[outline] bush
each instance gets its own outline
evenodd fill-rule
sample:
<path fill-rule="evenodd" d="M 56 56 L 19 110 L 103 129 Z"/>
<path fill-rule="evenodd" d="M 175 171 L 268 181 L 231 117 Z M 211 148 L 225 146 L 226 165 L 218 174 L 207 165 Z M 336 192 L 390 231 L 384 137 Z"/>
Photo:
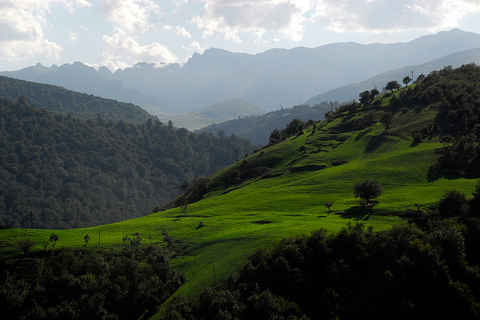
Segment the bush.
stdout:
<path fill-rule="evenodd" d="M 35 243 L 30 239 L 22 239 L 17 242 L 18 247 L 23 251 L 24 256 L 26 256 L 29 250 L 33 247 Z"/>
<path fill-rule="evenodd" d="M 462 216 L 466 214 L 467 204 L 467 200 L 465 194 L 457 190 L 452 190 L 445 193 L 441 199 L 438 205 L 438 211 L 441 216 L 446 217 Z"/>

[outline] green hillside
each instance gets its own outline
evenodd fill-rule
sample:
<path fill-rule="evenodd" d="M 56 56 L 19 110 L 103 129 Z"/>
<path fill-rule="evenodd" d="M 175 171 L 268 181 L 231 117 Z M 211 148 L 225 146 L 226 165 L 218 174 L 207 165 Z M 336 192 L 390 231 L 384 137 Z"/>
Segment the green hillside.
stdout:
<path fill-rule="evenodd" d="M 204 127 L 198 131 L 216 133 L 222 129 L 227 135 L 236 134 L 257 144 L 268 144 L 269 136 L 272 131 L 276 129 L 280 129 L 294 119 L 298 118 L 306 120 L 311 119 L 316 121 L 323 120 L 325 112 L 340 106 L 338 102 L 332 103 L 322 102 L 312 107 L 305 105 L 300 105 L 269 112 L 261 115 L 248 114 L 240 118 L 234 119 L 229 118 L 224 120 L 224 122 L 211 123 L 206 123 Z"/>
<path fill-rule="evenodd" d="M 162 243 L 167 239 L 161 231 L 166 230 L 181 253 L 172 262 L 174 267 L 185 274 L 186 281 L 168 301 L 177 295 L 194 296 L 206 287 L 224 279 L 233 269 L 240 268 L 246 261 L 247 257 L 260 248 L 271 248 L 283 238 L 307 233 L 320 228 L 333 232 L 338 231 L 349 222 L 361 222 L 375 231 L 389 230 L 394 225 L 407 224 L 402 214 L 415 212 L 418 204 L 425 210 L 436 203 L 446 191 L 456 189 L 470 196 L 478 181 L 468 174 L 453 174 L 437 163 L 466 144 L 458 145 L 465 133 L 479 126 L 471 121 L 459 122 L 468 107 L 459 108 L 455 101 L 471 101 L 480 98 L 479 67 L 468 66 L 458 70 L 445 69 L 426 78 L 423 83 L 403 88 L 368 101 L 362 105 L 354 103 L 343 106 L 328 114 L 325 121 L 299 127 L 289 138 L 240 160 L 210 177 L 207 192 L 200 201 L 148 215 L 144 217 L 93 228 L 54 231 L 59 237 L 57 246 L 82 247 L 85 234 L 92 236 L 92 243 L 102 248 L 121 244 L 124 237 L 138 232 L 144 243 Z M 52 230 L 7 229 L 0 232 L 3 256 L 14 258 L 21 253 L 14 243 L 20 238 L 31 238 L 36 244 L 33 250 L 42 250 L 41 242 L 50 236 Z M 383 185 L 383 191 L 372 214 L 368 213 L 353 194 L 353 184 L 365 179 L 375 179 Z M 195 189 L 186 189 L 186 195 L 173 200 L 169 206 L 183 205 L 191 199 Z M 478 146 L 472 142 L 471 156 L 466 163 L 475 163 L 479 158 Z M 450 145 L 441 144 L 447 132 L 453 136 Z M 164 304 L 152 318 L 159 319 L 165 314 Z M 447 121 L 441 116 L 449 107 L 455 108 L 455 114 L 447 111 Z M 323 204 L 328 201 L 333 202 L 331 214 Z M 450 120 L 461 125 L 463 129 L 450 127 Z M 387 112 L 394 116 L 387 124 L 384 120 Z M 477 105 L 472 105 L 472 112 L 476 112 Z M 449 89 L 455 93 L 450 98 Z"/>
<path fill-rule="evenodd" d="M 71 91 L 61 87 L 21 80 L 0 76 L 0 97 L 7 100 L 16 100 L 20 97 L 24 98 L 26 103 L 35 105 L 39 109 L 43 108 L 59 113 L 67 114 L 86 119 L 95 119 L 99 117 L 109 120 L 111 119 L 116 121 L 121 120 L 128 122 L 142 123 L 153 117 L 141 108 L 133 104 L 121 102 L 115 100 L 102 98 L 88 94 Z"/>

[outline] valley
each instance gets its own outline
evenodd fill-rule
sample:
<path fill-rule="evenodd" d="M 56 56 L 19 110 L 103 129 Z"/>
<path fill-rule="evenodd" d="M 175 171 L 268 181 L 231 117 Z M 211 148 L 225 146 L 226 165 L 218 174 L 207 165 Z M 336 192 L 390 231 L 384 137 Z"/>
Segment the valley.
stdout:
<path fill-rule="evenodd" d="M 167 307 L 177 297 L 196 298 L 210 286 L 221 283 L 233 270 L 242 268 L 255 251 L 275 248 L 282 239 L 296 237 L 322 229 L 334 239 L 334 234 L 356 234 L 353 227 L 344 227 L 359 222 L 381 237 L 389 232 L 428 225 L 455 225 L 450 230 L 471 230 L 461 224 L 475 224 L 477 213 L 474 200 L 478 173 L 465 170 L 479 161 L 477 118 L 462 116 L 478 112 L 479 66 L 467 65 L 457 69 L 445 68 L 426 77 L 424 81 L 377 96 L 361 105 L 356 102 L 342 105 L 326 115 L 324 121 L 299 122 L 288 135 L 208 176 L 208 186 L 198 201 L 190 202 L 195 189 L 189 189 L 163 206 L 163 210 L 141 217 L 116 223 L 88 228 L 61 230 L 18 229 L 14 228 L 0 230 L 0 241 L 3 264 L 11 266 L 16 260 L 30 259 L 22 256 L 16 243 L 20 239 L 30 239 L 35 243 L 31 253 L 43 251 L 42 244 L 53 232 L 58 235 L 57 248 L 69 247 L 83 250 L 85 234 L 91 238 L 89 249 L 121 248 L 125 237 L 140 237 L 144 251 L 150 243 L 174 250 L 172 267 L 184 274 L 185 282 L 154 312 L 149 309 L 148 317 L 153 319 L 174 318 Z M 475 274 L 476 256 L 453 255 L 469 267 L 456 269 L 445 261 L 455 280 L 446 283 L 462 284 L 466 295 L 457 295 L 463 304 L 467 296 L 478 302 L 478 292 L 465 281 Z M 383 187 L 383 192 L 370 213 L 353 194 L 353 184 L 366 179 L 376 179 Z M 432 245 L 442 253 L 442 248 L 434 238 L 421 238 L 419 231 L 412 231 L 405 245 L 421 257 L 433 255 Z M 437 205 L 449 190 L 455 190 L 467 196 L 462 203 L 463 209 L 448 217 Z M 383 119 L 387 112 L 392 116 L 387 126 Z M 458 155 L 465 155 L 452 165 L 450 159 Z M 463 237 L 477 239 L 466 232 Z M 472 302 L 472 316 L 477 313 Z M 333 203 L 327 210 L 326 202 Z"/>

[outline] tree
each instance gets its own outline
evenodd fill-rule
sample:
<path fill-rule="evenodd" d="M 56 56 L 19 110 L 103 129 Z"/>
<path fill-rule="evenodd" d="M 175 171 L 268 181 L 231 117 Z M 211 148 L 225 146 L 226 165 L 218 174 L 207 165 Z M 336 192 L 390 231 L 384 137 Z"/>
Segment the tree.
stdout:
<path fill-rule="evenodd" d="M 403 78 L 402 82 L 405 84 L 406 87 L 412 80 L 409 76 L 405 76 L 407 77 Z"/>
<path fill-rule="evenodd" d="M 334 202 L 330 201 L 326 201 L 323 203 L 323 207 L 324 206 L 328 209 L 328 213 L 331 213 L 331 207 L 333 206 Z"/>
<path fill-rule="evenodd" d="M 361 203 L 367 210 L 367 211 L 371 212 L 376 202 L 372 202 L 372 200 L 378 197 L 382 194 L 383 190 L 382 185 L 378 181 L 374 179 L 370 180 L 366 179 L 357 183 L 353 186 L 354 194 L 355 198 L 359 197 L 362 200 Z"/>
<path fill-rule="evenodd" d="M 52 246 L 52 250 L 54 250 L 56 243 L 57 242 L 59 238 L 58 235 L 57 235 L 54 233 L 52 233 L 50 237 L 50 242 L 54 241 L 53 242 Z"/>
<path fill-rule="evenodd" d="M 478 217 L 479 215 L 480 217 L 480 181 L 478 181 L 475 187 L 475 192 L 471 194 L 473 194 L 473 198 L 470 200 L 469 205 L 470 215 Z"/>
<path fill-rule="evenodd" d="M 386 112 L 384 113 L 383 113 L 380 119 L 380 122 L 385 125 L 385 128 L 386 130 L 390 128 L 390 124 L 392 123 L 393 118 L 393 114 L 390 112 Z"/>
<path fill-rule="evenodd" d="M 391 81 L 389 81 L 386 86 L 385 88 L 386 90 L 390 90 L 393 94 L 393 91 L 396 89 L 398 89 L 402 86 L 395 80 Z"/>
<path fill-rule="evenodd" d="M 363 104 L 367 102 L 371 99 L 371 95 L 370 91 L 367 90 L 362 92 L 359 95 L 360 98 L 359 101 L 362 105 Z"/>
<path fill-rule="evenodd" d="M 441 216 L 445 217 L 449 217 L 460 216 L 465 215 L 467 207 L 467 200 L 465 194 L 457 190 L 450 190 L 444 194 L 440 201 L 438 205 L 438 211 Z"/>
<path fill-rule="evenodd" d="M 415 83 L 420 83 L 425 79 L 425 75 L 424 74 L 420 74 L 415 81 Z"/>
<path fill-rule="evenodd" d="M 453 136 L 449 135 L 445 135 L 441 137 L 440 140 L 441 143 L 446 144 L 450 146 L 452 146 L 455 142 L 455 138 Z"/>
<path fill-rule="evenodd" d="M 372 100 L 380 93 L 378 89 L 376 88 L 375 88 L 371 90 L 370 93 L 370 99 L 372 99 Z"/>
<path fill-rule="evenodd" d="M 29 250 L 34 246 L 34 242 L 30 239 L 22 239 L 17 242 L 18 247 L 23 251 L 24 256 L 26 256 Z"/>
<path fill-rule="evenodd" d="M 88 244 L 89 240 L 90 242 L 90 237 L 87 233 L 87 236 L 86 234 L 84 238 L 85 244 L 85 248 L 87 248 Z"/>

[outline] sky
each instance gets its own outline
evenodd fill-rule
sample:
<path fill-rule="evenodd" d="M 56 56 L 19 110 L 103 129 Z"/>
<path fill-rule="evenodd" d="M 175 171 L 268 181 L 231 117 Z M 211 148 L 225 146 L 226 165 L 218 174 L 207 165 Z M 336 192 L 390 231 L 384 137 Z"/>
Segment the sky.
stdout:
<path fill-rule="evenodd" d="M 138 62 L 161 63 L 184 63 L 196 52 L 201 54 L 205 50 L 212 47 L 250 54 L 260 53 L 272 48 L 317 47 L 325 44 L 342 42 L 373 43 L 407 42 L 422 36 L 456 28 L 480 34 L 480 0 L 247 0 L 0 0 L 0 71 L 18 70 L 39 63 L 45 66 L 58 65 L 79 61 L 96 68 L 106 66 L 112 71 L 132 66 Z"/>

